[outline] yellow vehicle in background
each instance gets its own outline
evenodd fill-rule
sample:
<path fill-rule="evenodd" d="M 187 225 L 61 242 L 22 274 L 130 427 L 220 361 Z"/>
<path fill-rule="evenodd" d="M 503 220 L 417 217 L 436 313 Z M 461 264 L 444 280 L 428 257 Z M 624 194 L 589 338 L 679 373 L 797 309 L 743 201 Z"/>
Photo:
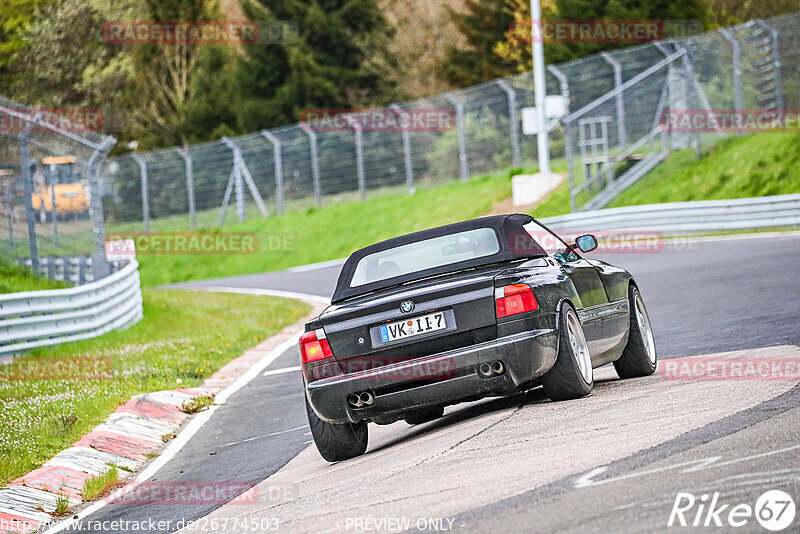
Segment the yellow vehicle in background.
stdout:
<path fill-rule="evenodd" d="M 65 218 L 70 215 L 77 217 L 88 213 L 90 202 L 90 192 L 88 181 L 83 179 L 77 165 L 75 156 L 51 156 L 42 159 L 42 164 L 35 174 L 32 198 L 33 210 L 37 213 L 41 223 L 45 223 L 54 217 Z"/>

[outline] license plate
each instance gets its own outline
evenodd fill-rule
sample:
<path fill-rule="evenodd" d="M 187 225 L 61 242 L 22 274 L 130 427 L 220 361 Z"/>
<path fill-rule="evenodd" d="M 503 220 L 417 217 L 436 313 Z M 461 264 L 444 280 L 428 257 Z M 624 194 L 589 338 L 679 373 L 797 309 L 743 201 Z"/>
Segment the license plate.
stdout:
<path fill-rule="evenodd" d="M 435 331 L 447 328 L 444 312 L 437 312 L 430 314 L 382 325 L 379 328 L 382 343 L 408 338 Z"/>

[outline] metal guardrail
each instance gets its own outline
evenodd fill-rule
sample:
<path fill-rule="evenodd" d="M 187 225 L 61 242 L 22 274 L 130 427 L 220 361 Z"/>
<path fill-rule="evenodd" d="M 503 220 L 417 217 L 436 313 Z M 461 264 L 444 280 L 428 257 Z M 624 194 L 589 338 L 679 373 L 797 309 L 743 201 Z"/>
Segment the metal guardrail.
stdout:
<path fill-rule="evenodd" d="M 544 223 L 554 230 L 566 231 L 639 230 L 655 231 L 665 234 L 674 234 L 779 227 L 800 226 L 800 194 L 785 195 L 755 198 L 669 203 L 633 206 L 581 212 L 542 219 Z"/>
<path fill-rule="evenodd" d="M 137 262 L 132 261 L 119 271 L 95 282 L 76 287 L 64 289 L 13 293 L 0 296 L 0 354 L 17 353 L 31 348 L 96 337 L 114 329 L 123 328 L 134 324 L 142 318 L 142 298 Z"/>

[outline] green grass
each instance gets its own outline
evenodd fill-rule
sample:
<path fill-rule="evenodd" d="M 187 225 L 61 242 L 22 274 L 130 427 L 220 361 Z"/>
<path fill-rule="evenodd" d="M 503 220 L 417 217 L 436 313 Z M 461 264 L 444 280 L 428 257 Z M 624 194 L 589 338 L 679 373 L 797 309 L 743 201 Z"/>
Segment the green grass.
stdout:
<path fill-rule="evenodd" d="M 111 467 L 107 472 L 99 476 L 96 476 L 86 480 L 84 484 L 82 495 L 84 501 L 91 501 L 105 493 L 107 489 L 116 484 L 119 479 L 119 473 L 115 467 Z"/>
<path fill-rule="evenodd" d="M 372 198 L 365 202 L 353 201 L 289 211 L 283 217 L 254 217 L 243 223 L 227 224 L 222 230 L 230 232 L 254 232 L 258 234 L 259 250 L 257 254 L 237 255 L 138 255 L 143 286 L 153 286 L 169 283 L 278 270 L 290 267 L 345 257 L 357 249 L 381 240 L 426 228 L 481 216 L 489 213 L 495 203 L 511 195 L 511 173 L 517 174 L 521 169 L 515 169 L 475 178 L 467 183 L 453 182 L 442 185 L 420 188 L 412 195 L 400 192 Z M 153 224 L 150 229 L 158 230 L 160 225 Z M 114 227 L 110 232 L 117 231 L 125 227 Z M 206 230 L 217 231 L 214 226 Z"/>
<path fill-rule="evenodd" d="M 60 493 L 57 497 L 55 510 L 54 511 L 54 516 L 61 517 L 67 515 L 69 511 L 69 501 L 68 497 Z"/>
<path fill-rule="evenodd" d="M 795 193 L 800 192 L 800 133 L 767 133 L 730 137 L 719 141 L 699 158 L 693 148 L 675 151 L 661 164 L 611 202 L 608 207 L 616 207 L 657 203 L 754 197 Z M 564 183 L 529 212 L 540 219 L 570 213 L 568 184 Z"/>
<path fill-rule="evenodd" d="M 543 218 L 565 214 L 570 212 L 570 197 L 568 180 L 562 184 L 552 192 L 532 209 L 528 212 L 536 218 Z"/>
<path fill-rule="evenodd" d="M 686 201 L 744 198 L 786 194 L 800 192 L 800 133 L 764 133 L 733 137 L 722 140 L 699 159 L 692 148 L 675 152 L 638 182 L 615 199 L 609 207 Z"/>
<path fill-rule="evenodd" d="M 56 289 L 70 287 L 69 283 L 55 281 L 42 277 L 36 275 L 28 268 L 0 259 L 0 294 L 7 293 L 52 289 Z"/>
<path fill-rule="evenodd" d="M 306 304 L 292 300 L 263 297 L 199 292 L 144 290 L 144 319 L 127 330 L 110 332 L 98 338 L 35 350 L 0 369 L 0 485 L 27 473 L 79 439 L 135 394 L 198 385 L 222 365 L 304 315 L 310 309 Z"/>

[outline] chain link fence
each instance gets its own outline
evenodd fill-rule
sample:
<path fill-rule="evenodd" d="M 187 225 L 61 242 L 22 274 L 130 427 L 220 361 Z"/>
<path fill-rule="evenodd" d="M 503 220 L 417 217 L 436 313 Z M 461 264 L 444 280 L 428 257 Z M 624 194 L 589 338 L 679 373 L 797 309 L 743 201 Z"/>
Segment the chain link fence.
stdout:
<path fill-rule="evenodd" d="M 417 186 L 453 179 L 467 180 L 472 176 L 508 168 L 536 165 L 536 137 L 521 134 L 521 108 L 534 106 L 533 77 L 528 73 L 394 106 L 386 110 L 401 116 L 417 109 L 448 109 L 454 118 L 454 128 L 440 131 L 363 131 L 355 128 L 316 132 L 302 123 L 209 143 L 108 158 L 103 173 L 113 185 L 113 197 L 105 212 L 118 229 L 150 231 L 151 221 L 168 228 L 221 225 L 255 216 L 267 216 L 293 209 L 405 190 L 412 192 Z M 568 96 L 568 113 L 551 131 L 551 152 L 555 168 L 569 171 L 571 210 L 601 207 L 619 190 L 660 162 L 669 150 L 694 146 L 698 151 L 722 136 L 719 132 L 686 133 L 665 131 L 661 126 L 664 112 L 678 110 L 779 110 L 800 108 L 799 51 L 800 15 L 788 15 L 686 38 L 645 44 L 547 67 L 547 94 Z"/>
<path fill-rule="evenodd" d="M 110 192 L 110 184 L 101 179 L 101 164 L 116 140 L 70 122 L 60 111 L 33 109 L 0 97 L 0 216 L 2 227 L 0 234 L 0 257 L 26 265 L 43 275 L 80 284 L 108 275 L 110 268 L 105 259 L 103 243 L 104 230 L 103 195 Z"/>

